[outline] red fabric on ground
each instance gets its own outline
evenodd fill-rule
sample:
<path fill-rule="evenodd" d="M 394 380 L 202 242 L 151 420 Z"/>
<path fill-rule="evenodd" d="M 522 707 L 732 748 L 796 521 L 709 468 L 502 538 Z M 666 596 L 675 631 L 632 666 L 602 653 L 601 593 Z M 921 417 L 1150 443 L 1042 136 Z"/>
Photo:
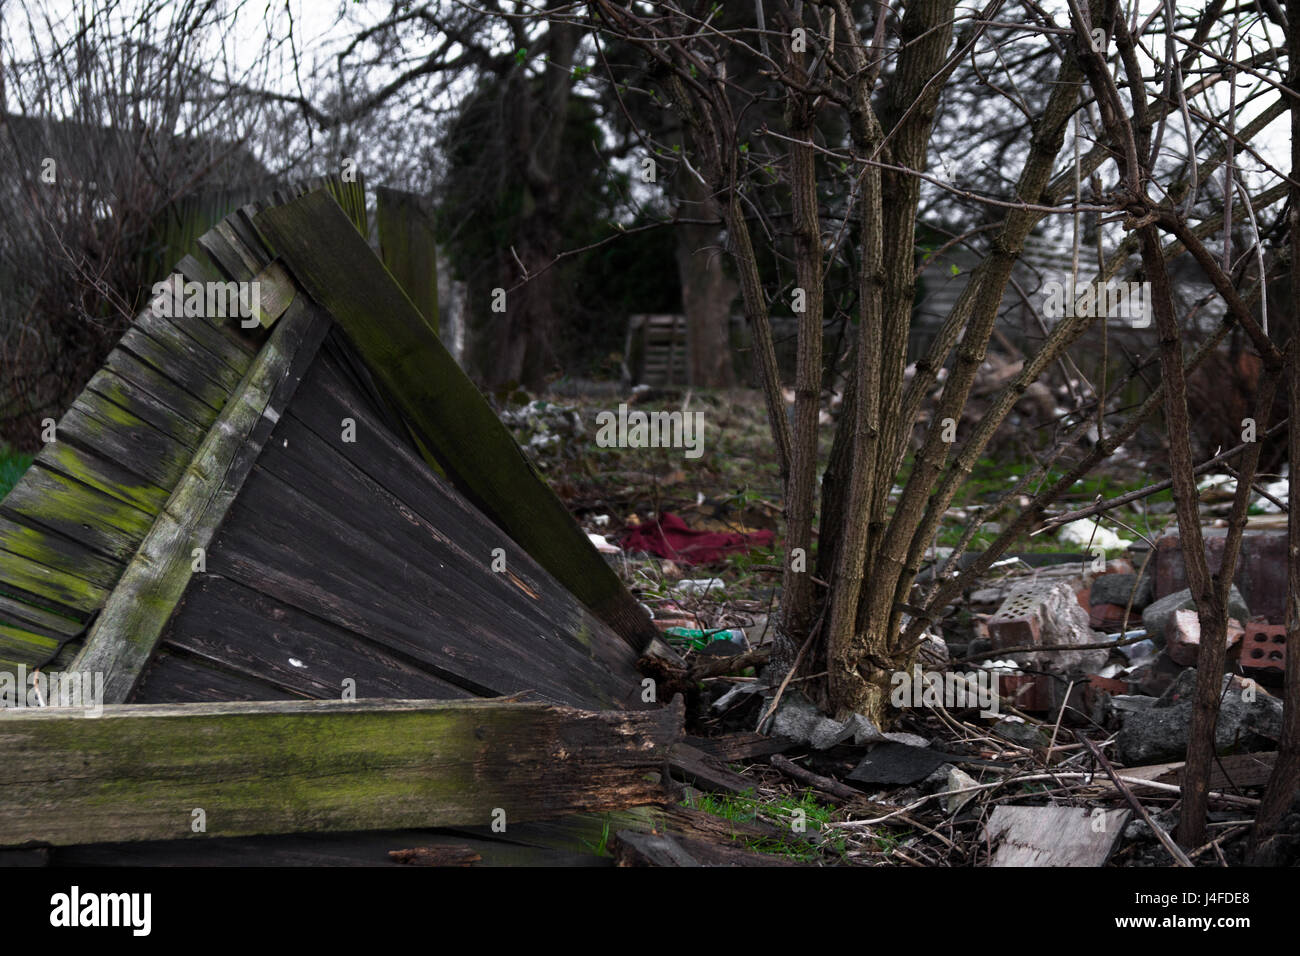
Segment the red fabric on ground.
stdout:
<path fill-rule="evenodd" d="M 774 538 L 774 531 L 762 530 L 749 533 L 696 531 L 688 527 L 680 517 L 672 513 L 663 513 L 658 522 L 635 527 L 623 538 L 621 544 L 626 551 L 642 551 L 685 564 L 709 563 L 719 560 L 728 554 L 747 551 L 752 548 L 769 546 Z"/>

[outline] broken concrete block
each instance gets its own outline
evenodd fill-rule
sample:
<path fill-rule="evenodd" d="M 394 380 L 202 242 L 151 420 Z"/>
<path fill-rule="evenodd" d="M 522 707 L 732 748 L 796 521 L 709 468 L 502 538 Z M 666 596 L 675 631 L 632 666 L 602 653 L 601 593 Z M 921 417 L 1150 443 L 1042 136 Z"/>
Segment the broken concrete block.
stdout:
<path fill-rule="evenodd" d="M 950 767 L 943 789 L 945 795 L 942 800 L 946 812 L 950 814 L 958 812 L 980 792 L 975 788 L 979 785 L 976 780 L 957 767 Z"/>
<path fill-rule="evenodd" d="M 1201 640 L 1201 629 L 1197 612 L 1191 608 L 1176 610 L 1173 617 L 1166 625 L 1167 652 L 1172 661 L 1184 667 L 1193 667 L 1197 666 Z M 1227 626 L 1227 648 L 1231 649 L 1242 640 L 1243 628 L 1236 619 L 1230 619 Z"/>
<path fill-rule="evenodd" d="M 823 741 L 834 737 L 842 731 L 842 724 L 827 717 L 810 701 L 802 694 L 796 691 L 790 691 L 783 696 L 772 721 L 771 735 L 785 737 L 802 745 L 811 745 L 814 736 Z"/>
<path fill-rule="evenodd" d="M 1122 725 L 1116 740 L 1120 760 L 1128 766 L 1185 759 L 1197 672 L 1189 667 L 1182 672 L 1161 698 L 1151 705 L 1140 709 L 1120 711 Z M 1244 681 L 1231 675 L 1224 675 L 1222 681 L 1223 692 L 1215 734 L 1215 748 L 1218 753 L 1247 752 L 1272 748 L 1280 735 L 1282 723 L 1282 702 L 1254 683 Z"/>
<path fill-rule="evenodd" d="M 1166 628 L 1175 611 L 1196 607 L 1190 589 L 1184 589 L 1159 599 L 1146 608 L 1142 616 L 1142 622 L 1149 638 L 1158 646 L 1163 647 L 1166 643 Z M 1250 619 L 1250 611 L 1240 591 L 1234 585 L 1230 590 L 1228 604 L 1229 617 L 1241 621 Z"/>
<path fill-rule="evenodd" d="M 1031 583 L 1014 588 L 1000 610 L 989 621 L 989 631 L 995 650 L 1029 644 L 1062 645 L 1095 643 L 1103 639 L 1104 635 L 1094 632 L 1089 625 L 1089 614 L 1080 605 L 1072 582 L 1066 578 L 1053 581 Z M 1107 650 L 1092 650 L 1016 653 L 1014 657 L 1042 665 L 1049 665 L 1063 672 L 1075 669 L 1095 672 L 1105 664 Z"/>
<path fill-rule="evenodd" d="M 1243 534 L 1234 583 L 1240 587 L 1244 600 L 1255 612 L 1274 624 L 1284 622 L 1288 561 L 1286 529 L 1247 529 Z M 1159 599 L 1186 588 L 1187 582 L 1179 535 L 1175 532 L 1158 539 L 1152 561 L 1155 565 L 1155 596 Z M 1207 561 L 1211 572 L 1216 574 L 1221 570 L 1226 528 L 1204 530 Z M 1249 615 L 1238 618 L 1244 621 Z"/>

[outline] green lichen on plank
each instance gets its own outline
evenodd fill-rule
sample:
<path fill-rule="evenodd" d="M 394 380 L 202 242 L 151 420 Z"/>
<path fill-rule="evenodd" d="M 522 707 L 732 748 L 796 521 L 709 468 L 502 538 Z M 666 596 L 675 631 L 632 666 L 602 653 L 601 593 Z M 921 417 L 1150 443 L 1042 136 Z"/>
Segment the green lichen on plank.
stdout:
<path fill-rule="evenodd" d="M 152 396 L 108 369 L 100 369 L 88 384 L 87 388 L 104 399 L 156 428 L 187 447 L 196 448 L 203 435 L 203 430 Z"/>
<path fill-rule="evenodd" d="M 108 706 L 95 721 L 44 709 L 0 713 L 0 762 L 12 770 L 0 778 L 0 846 L 36 840 L 53 844 L 193 837 L 191 809 L 204 809 L 208 837 L 303 831 L 491 824 L 496 808 L 504 809 L 507 823 L 661 801 L 664 791 L 645 777 L 661 763 L 681 728 L 682 708 L 634 715 L 495 701 L 312 701 L 247 704 Z"/>
<path fill-rule="evenodd" d="M 126 471 L 72 446 L 66 442 L 55 441 L 45 445 L 37 458 L 45 467 L 75 479 L 151 515 L 160 511 L 168 496 L 168 492 Z"/>
<path fill-rule="evenodd" d="M 37 462 L 3 503 L 5 511 L 81 542 L 109 557 L 124 562 L 132 554 L 152 523 L 154 517 L 148 513 L 102 493 L 86 485 L 49 470 Z"/>
<path fill-rule="evenodd" d="M 27 600 L 20 592 L 30 594 L 47 602 L 50 609 L 57 610 L 63 609 L 88 615 L 101 605 L 107 596 L 108 591 L 73 574 L 32 561 L 22 556 L 0 550 L 0 588 L 6 594 Z"/>
<path fill-rule="evenodd" d="M 0 622 L 0 658 L 25 664 L 30 667 L 45 662 L 59 645 L 58 640 L 8 624 Z"/>
<path fill-rule="evenodd" d="M 93 553 L 84 546 L 50 534 L 40 529 L 0 516 L 0 551 L 25 558 L 49 569 L 61 568 L 75 571 L 77 575 L 94 586 L 101 595 L 116 582 L 121 572 L 121 564 Z M 0 553 L 0 587 L 6 579 L 5 570 L 9 565 L 4 555 Z"/>
<path fill-rule="evenodd" d="M 237 391 L 209 431 L 164 508 L 151 525 L 93 627 L 77 663 L 80 669 L 105 672 L 105 698 L 112 703 L 127 700 L 192 575 L 192 549 L 207 546 L 249 471 L 270 425 L 255 436 L 263 419 L 277 420 L 298 381 L 291 371 L 302 375 L 328 330 L 328 317 L 302 296 L 276 326 Z"/>

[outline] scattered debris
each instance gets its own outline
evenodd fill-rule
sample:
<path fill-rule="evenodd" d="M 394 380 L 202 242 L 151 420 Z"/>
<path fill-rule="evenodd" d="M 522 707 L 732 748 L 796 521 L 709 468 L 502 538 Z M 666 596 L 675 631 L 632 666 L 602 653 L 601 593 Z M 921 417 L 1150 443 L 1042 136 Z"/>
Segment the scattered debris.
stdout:
<path fill-rule="evenodd" d="M 988 865 L 998 867 L 1102 866 L 1109 858 L 1131 815 L 1131 810 L 1090 811 L 1082 807 L 1050 806 L 1035 807 L 1002 805 L 995 808 L 987 823 L 985 837 L 995 849 Z"/>
<path fill-rule="evenodd" d="M 770 547 L 775 535 L 769 530 L 727 532 L 694 530 L 677 514 L 665 512 L 655 521 L 634 527 L 622 540 L 624 550 L 645 552 L 685 564 L 705 564 L 717 561 L 728 555 L 753 549 Z"/>
<path fill-rule="evenodd" d="M 1132 765 L 1183 759 L 1186 752 L 1197 672 L 1190 667 L 1182 672 L 1161 698 L 1148 705 L 1122 711 L 1122 725 L 1117 738 L 1118 756 L 1122 762 Z M 1222 679 L 1223 690 L 1215 736 L 1215 746 L 1218 753 L 1264 750 L 1273 748 L 1281 733 L 1282 719 L 1282 702 L 1254 682 L 1225 674 Z"/>
<path fill-rule="evenodd" d="M 1189 588 L 1162 597 L 1147 607 L 1142 616 L 1142 624 L 1149 638 L 1159 647 L 1165 647 L 1167 637 L 1166 630 L 1176 611 L 1196 608 L 1195 602 Z M 1234 584 L 1229 593 L 1228 607 L 1229 617 L 1238 621 L 1247 621 L 1250 617 L 1250 611 L 1238 588 Z"/>

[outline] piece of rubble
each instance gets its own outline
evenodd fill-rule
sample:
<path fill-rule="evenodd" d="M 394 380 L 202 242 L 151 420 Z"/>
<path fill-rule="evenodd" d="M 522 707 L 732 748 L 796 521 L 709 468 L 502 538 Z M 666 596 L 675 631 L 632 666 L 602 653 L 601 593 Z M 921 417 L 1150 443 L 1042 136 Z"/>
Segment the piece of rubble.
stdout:
<path fill-rule="evenodd" d="M 1093 579 L 1090 592 L 1090 604 L 1094 606 L 1108 604 L 1126 608 L 1132 596 L 1134 612 L 1140 612 L 1152 601 L 1153 581 L 1149 574 L 1144 576 L 1140 582 L 1136 573 L 1106 573 Z"/>
<path fill-rule="evenodd" d="M 1030 724 L 1022 718 L 1011 716 L 1000 720 L 993 727 L 993 732 L 1007 740 L 1024 747 L 1035 748 L 1044 748 L 1050 743 L 1050 732 L 1045 730 L 1042 725 Z"/>
<path fill-rule="evenodd" d="M 1285 620 L 1285 605 L 1287 589 L 1288 554 L 1287 533 L 1285 529 L 1247 529 L 1242 536 L 1234 581 L 1252 610 L 1271 622 L 1280 623 Z M 1155 568 L 1155 596 L 1160 598 L 1182 590 L 1188 585 L 1179 534 L 1172 532 L 1157 540 L 1153 561 Z M 1221 568 L 1225 543 L 1226 528 L 1205 529 L 1204 536 L 1207 562 L 1211 574 L 1218 574 Z M 1244 622 L 1250 617 L 1232 613 Z"/>
<path fill-rule="evenodd" d="M 1159 647 L 1164 647 L 1166 643 L 1166 627 L 1176 611 L 1195 608 L 1195 602 L 1189 588 L 1165 596 L 1155 601 L 1144 610 L 1142 617 L 1142 622 L 1149 638 Z M 1229 617 L 1242 622 L 1250 618 L 1250 611 L 1240 591 L 1233 585 L 1229 593 L 1228 605 Z"/>
<path fill-rule="evenodd" d="M 1166 650 L 1170 658 L 1176 663 L 1185 667 L 1193 667 L 1197 665 L 1201 641 L 1201 629 L 1198 613 L 1193 609 L 1188 608 L 1175 611 L 1173 618 L 1166 624 Z M 1231 648 L 1241 641 L 1244 631 L 1240 623 L 1234 619 L 1230 619 L 1227 624 L 1227 647 Z"/>
<path fill-rule="evenodd" d="M 1117 738 L 1118 753 L 1122 762 L 1128 766 L 1184 759 L 1186 753 L 1197 675 L 1196 669 L 1188 668 L 1181 673 L 1161 698 L 1147 707 L 1120 710 L 1122 725 Z M 1248 752 L 1273 748 L 1281 732 L 1283 703 L 1254 682 L 1224 674 L 1222 681 L 1223 690 L 1215 733 L 1216 753 Z M 1111 700 L 1118 705 L 1119 697 Z"/>
<path fill-rule="evenodd" d="M 851 781 L 864 784 L 912 784 L 924 780 L 941 766 L 962 759 L 928 747 L 918 747 L 890 741 L 875 746 L 846 778 Z"/>
<path fill-rule="evenodd" d="M 988 865 L 998 867 L 1102 866 L 1111 854 L 1132 813 L 1128 808 L 1094 813 L 1084 807 L 998 805 L 986 823 L 985 842 L 994 849 Z"/>
<path fill-rule="evenodd" d="M 1272 682 L 1282 681 L 1285 670 L 1287 634 L 1285 626 L 1268 624 L 1260 621 L 1251 621 L 1246 625 L 1240 659 L 1243 669 L 1250 675 Z"/>
<path fill-rule="evenodd" d="M 958 812 L 977 795 L 979 791 L 974 789 L 978 784 L 976 780 L 957 767 L 950 767 L 944 789 L 945 796 L 943 800 L 944 810 L 950 814 Z"/>

